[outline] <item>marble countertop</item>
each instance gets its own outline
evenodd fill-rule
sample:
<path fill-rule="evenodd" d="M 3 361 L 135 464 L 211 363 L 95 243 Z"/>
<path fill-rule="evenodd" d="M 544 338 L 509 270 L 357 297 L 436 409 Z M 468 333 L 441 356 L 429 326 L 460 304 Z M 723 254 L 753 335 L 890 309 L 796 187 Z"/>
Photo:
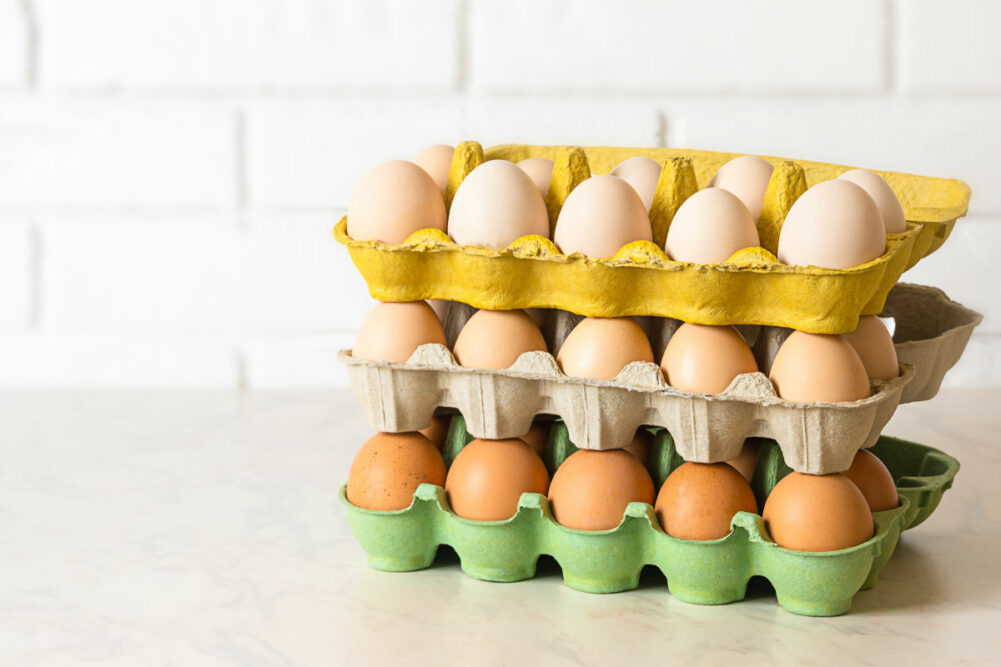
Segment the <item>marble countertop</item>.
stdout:
<path fill-rule="evenodd" d="M 1001 446 L 1001 391 L 947 391 L 933 401 L 901 407 L 886 432 L 933 445 L 959 458 L 964 467 L 933 518 L 904 536 L 875 589 L 858 594 L 850 615 L 824 619 L 800 617 L 781 610 L 768 590 L 723 607 L 694 606 L 671 598 L 661 577 L 647 577 L 636 592 L 592 596 L 564 587 L 556 566 L 544 567 L 535 580 L 511 584 L 482 583 L 462 575 L 454 556 L 423 572 L 396 574 L 368 570 L 336 497 L 356 449 L 372 433 L 348 391 L 238 393 L 219 391 L 49 391 L 0 393 L 0 662 L 12 665 L 59 665 L 610 664 L 928 664 L 996 662 L 1001 613 Z"/>

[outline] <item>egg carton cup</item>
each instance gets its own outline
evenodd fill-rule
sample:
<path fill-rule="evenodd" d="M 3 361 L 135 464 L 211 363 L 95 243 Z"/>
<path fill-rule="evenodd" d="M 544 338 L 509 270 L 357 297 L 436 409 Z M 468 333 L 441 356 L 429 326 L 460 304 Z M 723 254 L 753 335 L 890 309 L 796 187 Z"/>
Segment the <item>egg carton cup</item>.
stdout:
<path fill-rule="evenodd" d="M 674 214 L 688 196 L 705 186 L 718 168 L 738 154 L 682 149 L 501 145 L 484 150 L 475 142 L 462 142 L 456 148 L 445 194 L 448 203 L 465 176 L 485 160 L 545 157 L 556 162 L 546 202 L 552 230 L 569 192 L 592 174 L 606 173 L 627 157 L 645 156 L 664 164 L 650 212 L 653 240 L 629 243 L 607 260 L 562 254 L 551 241 L 535 234 L 520 238 L 502 250 L 458 245 L 440 230 L 419 230 L 401 244 L 354 240 L 347 235 L 347 217 L 335 224 L 334 237 L 345 246 L 374 298 L 384 301 L 447 300 L 495 310 L 536 307 L 556 308 L 587 316 L 658 316 L 705 324 L 755 324 L 787 327 L 815 333 L 838 333 L 854 330 L 859 316 L 882 311 L 887 294 L 905 270 L 942 245 L 958 218 L 966 214 L 970 190 L 962 181 L 880 171 L 902 204 L 908 224 L 905 232 L 887 235 L 887 251 L 879 258 L 850 269 L 786 266 L 774 257 L 782 224 L 792 204 L 811 185 L 834 178 L 852 167 L 763 156 L 775 166 L 757 225 L 762 247 L 740 250 L 722 264 L 693 264 L 671 260 L 662 248 Z"/>
<path fill-rule="evenodd" d="M 849 612 L 854 595 L 877 584 L 878 575 L 892 555 L 901 531 L 929 516 L 951 484 L 960 465 L 955 459 L 929 446 L 883 437 L 872 451 L 886 463 L 898 485 L 899 508 L 873 514 L 875 533 L 871 539 L 852 548 L 829 552 L 802 552 L 785 549 L 772 542 L 761 516 L 739 511 L 732 520 L 730 534 L 720 540 L 701 542 L 672 538 L 661 529 L 650 504 L 630 502 L 618 527 L 605 531 L 582 531 L 565 528 L 554 521 L 546 498 L 540 494 L 522 494 L 515 516 L 505 521 L 483 522 L 464 519 L 451 512 L 443 488 L 422 483 L 409 507 L 398 511 L 372 511 L 353 506 L 347 499 L 345 486 L 339 491 L 351 531 L 365 553 L 370 568 L 395 572 L 425 569 L 432 564 L 440 544 L 454 548 L 467 575 L 487 581 L 510 582 L 533 578 L 540 555 L 552 556 L 560 566 L 565 585 L 588 593 L 611 593 L 635 589 L 645 565 L 655 566 L 666 576 L 669 592 L 683 601 L 699 604 L 723 604 L 744 599 L 749 578 L 762 575 L 773 585 L 779 605 L 795 614 L 829 616 Z M 779 461 L 766 455 L 759 460 L 754 477 L 779 479 Z"/>

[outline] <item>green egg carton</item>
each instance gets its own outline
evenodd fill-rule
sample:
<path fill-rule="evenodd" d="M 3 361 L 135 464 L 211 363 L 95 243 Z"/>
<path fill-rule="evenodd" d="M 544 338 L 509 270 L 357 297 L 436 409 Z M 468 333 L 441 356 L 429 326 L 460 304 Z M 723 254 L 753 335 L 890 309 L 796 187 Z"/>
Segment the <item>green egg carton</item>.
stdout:
<path fill-rule="evenodd" d="M 611 593 L 637 588 L 642 568 L 653 564 L 666 576 L 670 593 L 682 600 L 698 604 L 723 604 L 743 599 L 751 576 L 763 576 L 773 585 L 779 605 L 794 613 L 815 616 L 833 616 L 849 611 L 854 594 L 875 585 L 879 572 L 891 556 L 901 530 L 924 520 L 932 512 L 959 469 L 958 461 L 932 448 L 884 436 L 872 451 L 886 462 L 897 483 L 901 502 L 899 508 L 874 514 L 875 536 L 861 545 L 838 551 L 815 553 L 788 550 L 773 543 L 760 516 L 739 511 L 732 520 L 730 534 L 718 540 L 702 542 L 677 539 L 663 532 L 650 504 L 630 502 L 619 526 L 608 531 L 578 531 L 561 526 L 553 519 L 546 497 L 528 492 L 521 496 L 516 514 L 506 521 L 486 522 L 468 520 L 451 513 L 443 488 L 422 483 L 409 507 L 399 511 L 373 511 L 355 507 L 346 499 L 346 486 L 339 491 L 352 532 L 364 550 L 371 568 L 389 571 L 413 571 L 431 566 L 440 545 L 450 545 L 458 555 L 464 572 L 477 579 L 509 583 L 534 577 L 539 556 L 551 555 L 560 566 L 566 586 L 589 593 Z M 764 440 L 752 485 L 764 497 L 787 471 L 776 444 Z M 647 464 L 658 486 L 680 462 L 668 432 L 658 429 Z M 575 450 L 560 422 L 553 422 L 544 458 L 552 470 Z M 454 417 L 445 448 L 446 464 L 470 440 L 459 415 Z"/>

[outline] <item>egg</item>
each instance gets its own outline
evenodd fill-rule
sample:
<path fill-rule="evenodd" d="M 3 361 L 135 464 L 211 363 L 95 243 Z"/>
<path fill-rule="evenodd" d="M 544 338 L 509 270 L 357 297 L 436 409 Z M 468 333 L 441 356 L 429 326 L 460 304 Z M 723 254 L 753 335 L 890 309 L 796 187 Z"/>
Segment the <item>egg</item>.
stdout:
<path fill-rule="evenodd" d="M 867 450 L 863 449 L 857 452 L 849 469 L 842 473 L 858 487 L 872 512 L 884 511 L 896 508 L 900 504 L 895 483 L 890 472 L 880 459 Z"/>
<path fill-rule="evenodd" d="M 725 462 L 736 470 L 749 482 L 753 477 L 760 451 L 760 442 L 754 438 L 745 440 L 740 453 L 736 457 Z"/>
<path fill-rule="evenodd" d="M 518 502 L 523 492 L 546 495 L 549 487 L 549 475 L 542 460 L 529 445 L 519 439 L 491 440 L 476 439 L 465 446 L 454 459 L 445 481 L 445 489 L 448 501 L 454 513 L 463 518 L 481 521 L 498 521 L 511 518 L 517 511 Z"/>
<path fill-rule="evenodd" d="M 448 233 L 457 244 L 503 249 L 519 238 L 528 235 L 538 235 L 549 239 L 549 220 L 545 203 L 532 179 L 518 166 L 506 160 L 490 160 L 475 168 L 460 184 L 452 201 L 448 219 Z"/>
<path fill-rule="evenodd" d="M 737 375 L 756 372 L 758 368 L 751 350 L 739 333 L 731 326 L 714 326 L 686 323 L 681 325 L 669 341 L 662 358 L 661 367 L 669 384 L 678 390 L 691 393 L 718 394 L 726 390 Z"/>
<path fill-rule="evenodd" d="M 419 432 L 430 440 L 440 452 L 443 448 L 449 431 L 451 420 L 451 415 L 440 415 L 432 417 L 430 425 L 424 429 L 420 429 Z"/>
<path fill-rule="evenodd" d="M 552 426 L 551 422 L 535 422 L 527 433 L 521 436 L 520 439 L 527 443 L 540 457 L 544 456 L 550 430 Z"/>
<path fill-rule="evenodd" d="M 637 361 L 653 362 L 653 353 L 649 341 L 640 326 L 630 317 L 615 318 L 585 318 L 567 336 L 557 354 L 557 363 L 567 376 L 609 380 L 613 380 L 627 364 Z"/>
<path fill-rule="evenodd" d="M 456 360 L 464 367 L 487 369 L 506 369 L 515 363 L 521 354 L 531 351 L 547 351 L 546 343 L 539 328 L 525 312 L 520 310 L 502 311 L 478 310 L 464 325 L 457 338 L 453 350 Z"/>
<path fill-rule="evenodd" d="M 434 180 L 440 191 L 444 195 L 454 153 L 454 147 L 442 144 L 436 144 L 428 147 L 419 152 L 414 159 L 414 163 L 426 171 Z"/>
<path fill-rule="evenodd" d="M 767 161 L 756 156 L 740 156 L 729 161 L 719 168 L 710 181 L 707 187 L 723 189 L 730 192 L 739 198 L 748 209 L 755 220 L 759 217 L 767 187 L 773 171 L 773 165 Z"/>
<path fill-rule="evenodd" d="M 613 529 L 621 523 L 627 506 L 631 501 L 652 504 L 654 500 L 654 487 L 651 477 L 643 465 L 631 454 L 621 449 L 604 451 L 578 450 L 565 459 L 553 476 L 549 491 L 549 504 L 554 517 L 559 524 L 576 530 L 597 531 Z"/>
<path fill-rule="evenodd" d="M 731 522 L 735 514 L 740 511 L 756 513 L 758 508 L 754 495 L 747 481 L 733 468 L 725 463 L 706 463 L 686 462 L 669 475 L 657 496 L 655 509 L 658 520 L 665 532 L 680 539 L 704 541 L 721 539 L 731 533 Z"/>
<path fill-rule="evenodd" d="M 422 482 L 442 486 L 446 479 L 445 465 L 439 452 L 425 436 L 416 432 L 394 434 L 388 433 L 377 433 L 365 443 L 355 456 L 349 472 L 346 492 L 347 500 L 357 507 L 379 511 L 402 510 L 411 505 L 415 491 Z"/>
<path fill-rule="evenodd" d="M 653 436 L 647 429 L 639 429 L 636 433 L 633 439 L 624 449 L 638 459 L 643 465 L 647 464 L 653 443 Z"/>
<path fill-rule="evenodd" d="M 558 216 L 553 241 L 564 254 L 579 252 L 589 257 L 602 258 L 612 257 L 626 244 L 640 240 L 652 241 L 652 231 L 647 212 L 642 201 L 633 188 L 623 180 L 611 175 L 597 175 L 582 181 L 568 196 Z"/>
<path fill-rule="evenodd" d="M 820 552 L 850 548 L 869 540 L 875 532 L 870 509 L 861 491 L 844 474 L 814 475 L 791 472 L 776 484 L 766 500 L 762 516 L 772 539 L 780 546 L 797 551 Z"/>
<path fill-rule="evenodd" d="M 669 227 L 665 243 L 665 250 L 670 257 L 677 261 L 705 264 L 725 262 L 734 253 L 744 248 L 760 245 L 755 221 L 747 207 L 737 197 L 726 190 L 712 188 L 699 191 L 688 198 L 677 211 Z"/>
<path fill-rule="evenodd" d="M 841 174 L 837 179 L 851 182 L 861 187 L 873 200 L 881 214 L 886 233 L 898 233 L 906 231 L 906 221 L 904 212 L 900 203 L 894 192 L 882 177 L 871 171 L 863 169 L 854 169 Z"/>
<path fill-rule="evenodd" d="M 620 178 L 628 183 L 637 192 L 645 207 L 649 211 L 653 200 L 662 169 L 661 164 L 647 157 L 637 156 L 625 160 L 617 165 L 609 174 Z"/>
<path fill-rule="evenodd" d="M 436 299 L 432 300 L 427 300 L 428 305 L 432 308 L 441 323 L 444 326 L 448 316 L 448 311 L 450 307 L 450 302 L 446 300 L 439 300 Z"/>
<path fill-rule="evenodd" d="M 412 162 L 393 160 L 378 165 L 366 173 L 353 192 L 348 208 L 347 221 L 347 235 L 356 240 L 375 240 L 395 244 L 402 243 L 415 232 L 424 229 L 446 230 L 447 220 L 445 205 L 442 195 L 431 176 L 420 167 Z"/>
<path fill-rule="evenodd" d="M 886 250 L 886 234 L 881 214 L 872 198 L 859 186 L 846 180 L 829 180 L 811 187 L 794 202 L 781 228 L 776 256 L 780 262 L 793 266 L 812 266 L 835 269 L 853 268 L 879 258 Z"/>
<path fill-rule="evenodd" d="M 868 376 L 859 356 L 848 342 L 840 335 L 812 334 L 794 330 L 780 347 L 773 361 L 769 377 L 780 397 L 790 402 L 848 402 L 864 399 L 871 395 Z"/>
<path fill-rule="evenodd" d="M 842 334 L 859 356 L 869 377 L 873 379 L 887 380 L 898 377 L 899 373 L 898 359 L 892 338 L 882 321 L 874 315 L 860 317 L 857 328 L 853 332 Z"/>
<path fill-rule="evenodd" d="M 351 353 L 354 358 L 366 360 L 405 363 L 420 345 L 431 343 L 446 344 L 445 335 L 441 324 L 432 308 L 425 301 L 395 303 L 385 302 L 378 303 L 365 319 L 360 327 Z"/>
<path fill-rule="evenodd" d="M 517 166 L 521 168 L 531 179 L 538 189 L 541 195 L 545 198 L 548 192 L 552 176 L 554 165 L 554 161 L 544 158 L 527 158 L 517 163 Z"/>

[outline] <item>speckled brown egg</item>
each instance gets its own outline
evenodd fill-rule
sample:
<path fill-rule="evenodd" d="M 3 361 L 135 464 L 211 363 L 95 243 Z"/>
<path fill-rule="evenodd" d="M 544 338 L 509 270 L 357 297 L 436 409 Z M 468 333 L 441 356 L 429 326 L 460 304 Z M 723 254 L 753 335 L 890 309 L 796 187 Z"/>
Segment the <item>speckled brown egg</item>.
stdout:
<path fill-rule="evenodd" d="M 569 334 L 558 352 L 557 362 L 567 376 L 608 380 L 613 380 L 627 364 L 636 361 L 653 362 L 653 352 L 649 341 L 640 326 L 630 317 L 615 318 L 585 318 Z"/>
<path fill-rule="evenodd" d="M 883 322 L 875 315 L 861 316 L 857 328 L 852 332 L 843 335 L 846 341 L 853 347 L 860 358 L 870 378 L 885 380 L 898 377 L 899 373 L 898 359 L 892 338 Z"/>
<path fill-rule="evenodd" d="M 418 431 L 430 440 L 436 447 L 440 451 L 443 447 L 446 440 L 451 421 L 451 415 L 432 416 L 431 424 L 427 427 Z"/>
<path fill-rule="evenodd" d="M 352 356 L 358 359 L 405 363 L 419 346 L 428 343 L 446 344 L 444 332 L 438 317 L 430 306 L 424 301 L 396 303 L 383 302 L 376 305 L 363 322 L 356 337 L 355 345 L 352 350 Z"/>
<path fill-rule="evenodd" d="M 454 513 L 460 517 L 481 521 L 498 521 L 508 519 L 516 513 L 519 500 L 523 493 L 537 493 L 545 496 L 549 487 L 549 475 L 542 460 L 529 445 L 519 439 L 491 440 L 476 439 L 464 447 L 455 458 L 449 470 L 445 483 L 447 498 Z"/>
<path fill-rule="evenodd" d="M 863 449 L 857 452 L 849 469 L 843 473 L 847 477 L 859 488 L 866 500 L 872 512 L 883 511 L 896 508 L 900 504 L 895 483 L 890 472 L 880 459 L 867 450 Z"/>
<path fill-rule="evenodd" d="M 347 218 L 347 235 L 356 240 L 375 240 L 395 244 L 403 242 L 416 231 L 429 228 L 446 231 L 447 217 L 443 197 L 435 182 L 427 172 L 415 163 L 397 160 L 380 163 L 367 173 L 355 188 L 349 204 Z"/>
<path fill-rule="evenodd" d="M 609 175 L 595 175 L 583 181 L 570 193 L 559 214 L 554 233 L 554 241 L 563 254 L 580 253 L 589 257 L 600 258 L 612 257 L 625 245 L 639 240 L 652 241 L 652 230 L 647 211 L 635 190 L 622 179 Z"/>
<path fill-rule="evenodd" d="M 738 197 L 746 206 L 755 220 L 759 217 L 769 181 L 773 171 L 773 165 L 767 161 L 757 156 L 740 156 L 729 161 L 719 168 L 710 181 L 707 187 L 724 189 Z"/>
<path fill-rule="evenodd" d="M 669 385 L 681 391 L 693 393 L 714 394 L 722 393 L 738 375 L 758 371 L 754 356 L 746 342 L 732 326 L 714 326 L 685 323 L 672 335 L 660 364 Z"/>
<path fill-rule="evenodd" d="M 863 494 L 849 478 L 842 474 L 814 475 L 792 472 L 784 477 L 772 490 L 766 501 L 762 515 L 772 539 L 779 545 L 788 549 L 813 552 L 833 551 L 853 547 L 870 539 L 875 532 L 870 509 Z"/>
<path fill-rule="evenodd" d="M 676 469 L 665 481 L 657 497 L 655 510 L 662 527 L 668 534 L 681 539 L 704 541 L 720 539 L 731 533 L 731 522 L 735 514 L 740 511 L 756 513 L 758 509 L 754 495 L 747 481 L 732 467 L 724 463 L 706 463 L 686 462 Z"/>
<path fill-rule="evenodd" d="M 839 176 L 837 180 L 845 180 L 856 184 L 866 191 L 873 200 L 880 212 L 887 233 L 900 233 L 906 231 L 906 221 L 904 212 L 900 203 L 892 189 L 879 174 L 865 169 L 852 169 Z"/>
<path fill-rule="evenodd" d="M 631 502 L 642 502 L 652 504 L 654 500 L 654 485 L 648 472 L 635 456 L 622 449 L 603 451 L 579 450 L 570 455 L 559 467 L 553 477 L 549 491 L 549 502 L 554 517 L 561 525 L 578 530 L 597 531 L 613 529 L 621 523 L 627 506 Z"/>
<path fill-rule="evenodd" d="M 609 173 L 629 183 L 640 197 L 646 209 L 649 210 L 656 192 L 657 185 L 662 171 L 662 165 L 654 160 L 644 156 L 637 156 L 626 159 L 619 164 Z"/>
<path fill-rule="evenodd" d="M 794 331 L 780 347 L 772 363 L 770 377 L 780 398 L 794 402 L 846 402 L 860 400 L 870 396 L 870 384 L 864 365 L 852 346 L 840 335 L 814 334 Z"/>
<path fill-rule="evenodd" d="M 355 506 L 367 509 L 381 511 L 400 510 L 409 507 L 418 486 L 423 483 L 444 485 L 446 477 L 445 465 L 439 452 L 425 436 L 416 432 L 394 434 L 388 433 L 377 433 L 365 443 L 355 456 L 350 469 L 346 491 L 347 499 Z"/>
<path fill-rule="evenodd" d="M 453 352 L 460 365 L 471 368 L 490 369 L 506 369 L 516 362 L 521 354 L 531 351 L 546 351 L 547 347 L 541 332 L 533 320 L 523 310 L 493 311 L 480 309 L 465 324 L 457 337 Z"/>

